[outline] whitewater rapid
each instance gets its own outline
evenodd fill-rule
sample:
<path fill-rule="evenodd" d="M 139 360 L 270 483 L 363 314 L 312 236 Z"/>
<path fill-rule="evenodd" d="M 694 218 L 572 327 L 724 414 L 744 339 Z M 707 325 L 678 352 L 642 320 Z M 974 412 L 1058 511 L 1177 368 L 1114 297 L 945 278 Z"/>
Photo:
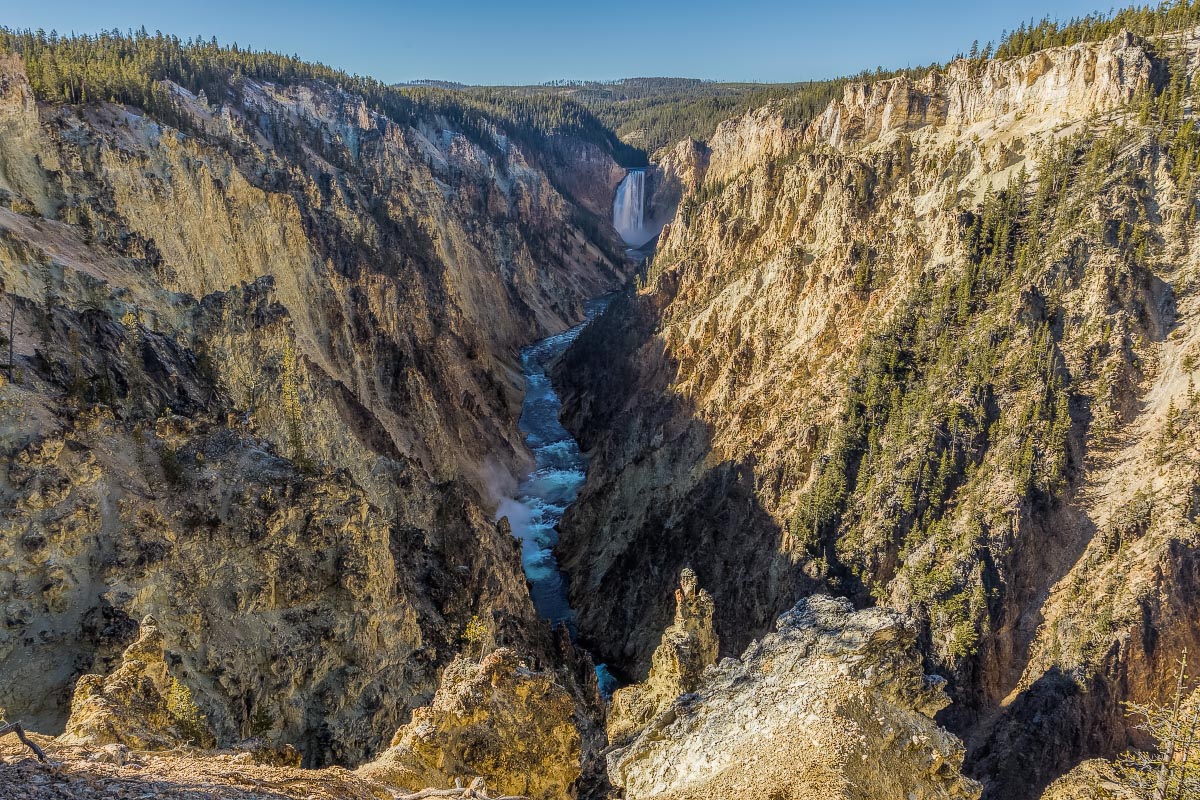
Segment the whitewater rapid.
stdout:
<path fill-rule="evenodd" d="M 576 441 L 560 423 L 561 403 L 546 371 L 550 364 L 569 347 L 586 325 L 607 307 L 610 297 L 601 297 L 586 304 L 586 322 L 538 342 L 522 350 L 521 359 L 526 388 L 519 427 L 535 460 L 535 467 L 519 485 L 516 499 L 503 502 L 497 515 L 508 516 L 514 535 L 521 541 L 523 566 L 536 610 L 554 625 L 564 623 L 575 636 L 575 614 L 568 601 L 566 582 L 560 571 L 553 550 L 558 540 L 557 526 L 567 508 L 576 498 L 586 476 L 587 460 Z"/>
<path fill-rule="evenodd" d="M 576 615 L 569 602 L 565 577 L 561 572 L 553 550 L 558 540 L 558 524 L 566 510 L 575 500 L 586 476 L 587 459 L 576 441 L 562 425 L 559 419 L 561 404 L 546 370 L 575 340 L 586 325 L 606 308 L 611 298 L 606 296 L 586 303 L 586 321 L 566 331 L 533 344 L 522 351 L 521 359 L 526 389 L 519 426 L 535 459 L 535 467 L 519 485 L 516 498 L 502 501 L 496 516 L 507 516 L 514 534 L 521 543 L 522 563 L 535 609 L 553 625 L 565 624 L 573 640 L 577 634 Z M 597 675 L 603 692 L 608 695 L 615 684 L 602 663 L 597 666 Z"/>

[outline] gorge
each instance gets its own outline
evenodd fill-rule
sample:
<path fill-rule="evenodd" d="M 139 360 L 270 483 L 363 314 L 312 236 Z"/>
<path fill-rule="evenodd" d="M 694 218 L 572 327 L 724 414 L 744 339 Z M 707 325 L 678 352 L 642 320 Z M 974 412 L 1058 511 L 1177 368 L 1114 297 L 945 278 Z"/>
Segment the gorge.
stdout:
<path fill-rule="evenodd" d="M 1200 2 L 1018 28 L 996 47 L 928 67 L 776 87 L 657 79 L 518 87 L 389 85 L 285 56 L 143 32 L 86 37 L 0 30 L 0 327 L 5 333 L 0 381 L 0 718 L 21 723 L 60 766 L 44 768 L 12 737 L 0 738 L 0 784 L 25 797 L 322 798 L 470 797 L 825 800 L 1134 798 L 1139 762 L 1162 764 L 1179 798 L 1194 797 L 1193 741 L 1163 759 L 1168 737 L 1138 724 L 1137 708 L 1193 714 L 1200 698 L 1177 664 L 1200 647 L 1200 137 L 1196 124 Z"/>
<path fill-rule="evenodd" d="M 577 443 L 562 426 L 559 419 L 561 405 L 547 372 L 551 364 L 562 355 L 589 322 L 603 312 L 611 298 L 602 296 L 585 304 L 586 321 L 527 347 L 520 353 L 525 389 L 519 425 L 536 465 L 519 485 L 517 498 L 502 500 L 497 510 L 498 517 L 507 519 L 514 535 L 521 541 L 522 563 L 535 609 L 554 626 L 562 624 L 575 636 L 575 614 L 568 602 L 565 580 L 559 570 L 553 549 L 558 543 L 557 527 L 565 511 L 574 500 L 585 478 L 587 462 Z"/>

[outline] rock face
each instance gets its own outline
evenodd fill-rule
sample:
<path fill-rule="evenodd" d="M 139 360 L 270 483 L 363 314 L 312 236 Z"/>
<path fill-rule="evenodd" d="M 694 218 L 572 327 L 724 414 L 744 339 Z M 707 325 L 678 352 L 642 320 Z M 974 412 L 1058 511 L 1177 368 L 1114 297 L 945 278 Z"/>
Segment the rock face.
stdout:
<path fill-rule="evenodd" d="M 663 154 L 655 166 L 659 178 L 654 200 L 662 205 L 655 210 L 654 217 L 673 211 L 684 196 L 697 191 L 701 188 L 709 163 L 710 147 L 707 143 L 689 139 L 680 142 L 674 147 Z"/>
<path fill-rule="evenodd" d="M 255 733 L 299 746 L 309 763 L 357 763 L 378 752 L 413 708 L 429 701 L 469 619 L 478 614 L 496 642 L 548 660 L 552 639 L 532 608 L 514 541 L 493 522 L 493 508 L 529 458 L 516 424 L 522 388 L 516 355 L 522 345 L 581 320 L 584 300 L 621 284 L 625 276 L 598 224 L 559 190 L 536 154 L 481 123 L 465 131 L 433 116 L 400 123 L 372 110 L 363 98 L 324 83 L 265 84 L 234 75 L 215 104 L 167 80 L 160 87 L 177 106 L 170 124 L 136 109 L 105 103 L 72 106 L 37 102 L 19 59 L 0 61 L 0 308 L 15 310 L 15 370 L 0 384 L 0 594 L 5 612 L 0 628 L 0 704 L 38 731 L 60 731 L 78 675 L 112 671 L 146 613 L 156 617 L 166 647 L 225 745 Z M 606 173 L 604 155 L 582 148 L 596 175 Z"/>
<path fill-rule="evenodd" d="M 980 786 L 960 774 L 963 745 L 933 722 L 932 715 L 949 702 L 940 679 L 923 675 L 916 646 L 916 626 L 896 613 L 879 610 L 853 612 L 850 602 L 814 595 L 778 620 L 777 631 L 752 644 L 740 660 L 728 659 L 706 672 L 696 692 L 682 695 L 630 744 L 609 754 L 610 775 L 629 800 L 770 797 L 795 799 L 840 798 L 859 800 L 906 798 L 967 800 L 979 797 Z"/>
<path fill-rule="evenodd" d="M 683 565 L 693 565 L 719 602 L 713 621 L 725 655 L 742 649 L 800 597 L 822 590 L 897 609 L 918 620 L 921 648 L 956 700 L 939 718 L 968 742 L 967 768 L 995 798 L 1031 798 L 1082 758 L 1120 753 L 1129 739 L 1120 703 L 1161 698 L 1179 650 L 1199 646 L 1195 421 L 1200 413 L 1200 304 L 1190 145 L 1174 143 L 1182 110 L 1163 128 L 1144 112 L 1191 68 L 1123 35 L 1003 61 L 956 63 L 940 74 L 855 85 L 810 124 L 793 127 L 770 105 L 720 125 L 703 156 L 686 143 L 668 159 L 687 180 L 678 213 L 662 235 L 643 289 L 619 299 L 564 357 L 557 375 L 569 426 L 591 457 L 587 482 L 564 519 L 560 550 L 583 637 L 601 660 L 640 678 L 671 615 L 670 583 Z M 1197 34 L 1192 30 L 1168 42 L 1171 52 L 1196 49 Z"/>
<path fill-rule="evenodd" d="M 848 86 L 842 102 L 832 104 L 805 133 L 811 141 L 825 141 L 839 149 L 867 145 L 896 133 L 911 132 L 927 127 L 948 127 L 946 133 L 957 136 L 983 122 L 989 127 L 1010 124 L 1017 116 L 1029 118 L 1035 126 L 1045 129 L 1092 114 L 1106 112 L 1127 103 L 1150 86 L 1154 68 L 1152 58 L 1132 34 L 1125 32 L 1106 41 L 1045 50 L 1019 59 L 990 60 L 982 64 L 961 59 L 952 63 L 944 73 L 934 72 L 917 81 L 907 78 Z"/>
<path fill-rule="evenodd" d="M 1132 790 L 1122 786 L 1110 763 L 1100 759 L 1093 759 L 1081 763 L 1068 773 L 1052 783 L 1041 796 L 1041 800 L 1135 800 L 1137 796 Z"/>
<path fill-rule="evenodd" d="M 547 172 L 569 197 L 600 220 L 611 220 L 612 201 L 615 191 L 626 171 L 614 161 L 612 155 L 591 144 L 577 142 L 563 137 L 554 137 L 550 149 Z"/>
<path fill-rule="evenodd" d="M 626 739 L 640 730 L 681 694 L 692 692 L 698 687 L 703 670 L 718 659 L 718 642 L 712 623 L 714 604 L 710 594 L 698 587 L 696 573 L 688 567 L 681 571 L 680 586 L 675 592 L 676 609 L 674 621 L 664 632 L 662 640 L 653 655 L 649 674 L 645 682 L 621 688 L 614 693 L 607 715 L 607 730 L 610 741 L 616 743 Z"/>
<path fill-rule="evenodd" d="M 574 718 L 575 708 L 570 694 L 557 683 L 554 672 L 532 672 L 512 650 L 500 648 L 479 662 L 461 657 L 448 666 L 431 705 L 414 710 L 411 722 L 398 731 L 383 756 L 358 770 L 363 777 L 389 787 L 411 790 L 454 787 L 457 778 L 468 784 L 481 776 L 489 788 L 504 795 L 520 795 L 540 800 L 574 797 L 581 772 L 581 742 Z"/>
<path fill-rule="evenodd" d="M 189 743 L 199 747 L 211 746 L 214 740 L 203 719 L 190 708 L 184 708 L 186 690 L 171 677 L 165 659 L 163 636 L 152 616 L 141 621 L 138 639 L 125 650 L 120 667 L 109 676 L 83 675 L 76 684 L 69 718 L 61 741 L 66 744 L 100 746 L 115 744 L 138 750 L 162 750 Z"/>

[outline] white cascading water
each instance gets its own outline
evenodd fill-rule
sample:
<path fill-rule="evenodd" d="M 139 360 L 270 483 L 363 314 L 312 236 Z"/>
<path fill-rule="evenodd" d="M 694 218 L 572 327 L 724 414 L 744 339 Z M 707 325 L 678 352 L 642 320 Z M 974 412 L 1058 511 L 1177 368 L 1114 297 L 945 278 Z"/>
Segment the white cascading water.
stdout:
<path fill-rule="evenodd" d="M 626 243 L 632 246 L 641 246 L 651 237 L 646 236 L 644 203 L 645 193 L 645 170 L 635 169 L 629 171 L 618 187 L 613 205 L 613 225 Z"/>
<path fill-rule="evenodd" d="M 554 626 L 565 624 L 572 640 L 577 636 L 576 615 L 569 602 L 566 578 L 560 570 L 554 549 L 558 542 L 558 526 L 567 508 L 574 502 L 586 476 L 587 457 L 559 419 L 562 404 L 547 373 L 549 365 L 562 355 L 589 322 L 530 345 L 522 351 L 521 362 L 527 385 L 519 425 L 537 465 L 519 485 L 516 497 L 501 499 L 495 518 L 507 517 L 514 535 L 521 543 L 522 563 L 535 609 Z M 603 664 L 596 664 L 596 672 L 601 692 L 608 698 L 615 687 L 615 680 Z M 607 307 L 611 296 L 590 300 L 585 306 L 586 318 L 590 321 Z"/>

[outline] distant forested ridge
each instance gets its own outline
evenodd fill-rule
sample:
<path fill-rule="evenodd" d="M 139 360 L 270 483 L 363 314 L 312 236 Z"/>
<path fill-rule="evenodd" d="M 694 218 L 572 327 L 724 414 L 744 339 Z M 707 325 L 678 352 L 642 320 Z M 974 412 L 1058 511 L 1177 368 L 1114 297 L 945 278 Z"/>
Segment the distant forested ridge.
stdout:
<path fill-rule="evenodd" d="M 318 80 L 362 97 L 371 108 L 398 123 L 409 124 L 438 114 L 483 142 L 492 123 L 518 141 L 539 143 L 548 136 L 571 136 L 603 147 L 622 165 L 637 166 L 645 163 L 644 152 L 623 142 L 587 108 L 570 98 L 547 93 L 532 95 L 490 90 L 455 91 L 432 84 L 395 86 L 287 55 L 220 44 L 216 39 L 183 39 L 158 32 L 116 30 L 65 36 L 52 32 L 0 28 L 0 51 L 22 56 L 33 91 L 42 101 L 75 104 L 104 100 L 136 106 L 170 124 L 187 125 L 167 84 L 168 79 L 216 104 L 239 100 L 240 78 L 286 85 Z"/>
<path fill-rule="evenodd" d="M 438 114 L 483 142 L 494 123 L 516 140 L 541 145 L 548 136 L 570 136 L 603 147 L 624 167 L 644 166 L 649 154 L 685 138 L 708 140 L 720 122 L 773 102 L 788 124 L 803 124 L 818 115 L 853 82 L 870 82 L 904 75 L 918 77 L 943 66 L 937 64 L 894 70 L 877 69 L 846 77 L 790 83 L 768 84 L 659 77 L 596 81 L 560 81 L 528 86 L 470 86 L 433 79 L 393 85 L 288 55 L 221 44 L 215 39 L 187 39 L 145 30 L 62 36 L 53 32 L 0 29 L 0 51 L 22 55 L 29 78 L 40 99 L 50 102 L 81 103 L 100 100 L 142 107 L 164 121 L 186 125 L 164 80 L 169 80 L 220 105 L 238 91 L 237 76 L 284 85 L 318 80 L 362 96 L 373 109 L 404 125 Z M 1052 47 L 1104 39 L 1126 29 L 1147 40 L 1200 24 L 1200 0 L 1178 0 L 1157 6 L 1137 6 L 1060 21 L 1045 18 L 1003 33 L 998 44 L 975 45 L 955 57 L 980 61 L 1021 56 Z"/>
<path fill-rule="evenodd" d="M 481 89 L 466 86 L 459 90 L 467 94 L 506 92 L 526 97 L 549 95 L 571 99 L 584 106 L 626 142 L 650 153 L 685 138 L 708 140 L 720 122 L 775 101 L 788 124 L 802 124 L 820 114 L 850 83 L 875 81 L 902 76 L 919 77 L 945 65 L 936 63 L 912 68 L 886 70 L 881 67 L 849 77 L 781 84 L 730 83 L 678 78 L 634 78 L 611 81 L 556 81 L 545 85 Z M 1053 47 L 1103 40 L 1125 29 L 1148 40 L 1200 24 L 1200 0 L 1177 0 L 1156 6 L 1144 5 L 1078 17 L 1062 22 L 1048 18 L 1021 24 L 1015 31 L 1003 33 L 999 44 L 974 45 L 968 52 L 959 52 L 954 58 L 968 58 L 981 63 L 989 59 L 1017 57 Z"/>
<path fill-rule="evenodd" d="M 840 96 L 847 83 L 881 79 L 902 74 L 924 74 L 930 67 L 909 70 L 864 72 L 852 77 L 779 84 L 727 83 L 681 78 L 633 78 L 607 82 L 575 82 L 559 81 L 537 86 L 466 88 L 460 91 L 469 95 L 481 92 L 489 94 L 506 93 L 523 97 L 555 97 L 572 100 L 587 109 L 627 143 L 650 153 L 686 138 L 708 140 L 719 123 L 770 103 L 776 103 L 788 124 L 801 124 L 820 114 L 832 100 Z"/>
<path fill-rule="evenodd" d="M 804 121 L 821 112 L 833 98 L 840 96 L 848 78 L 782 84 L 722 83 L 692 79 L 668 78 L 632 78 L 610 82 L 558 82 L 542 86 L 514 87 L 506 91 L 524 96 L 556 96 L 570 99 L 587 108 L 625 141 L 650 153 L 686 138 L 709 140 L 720 122 L 774 101 L 780 101 L 789 116 L 796 121 Z"/>

